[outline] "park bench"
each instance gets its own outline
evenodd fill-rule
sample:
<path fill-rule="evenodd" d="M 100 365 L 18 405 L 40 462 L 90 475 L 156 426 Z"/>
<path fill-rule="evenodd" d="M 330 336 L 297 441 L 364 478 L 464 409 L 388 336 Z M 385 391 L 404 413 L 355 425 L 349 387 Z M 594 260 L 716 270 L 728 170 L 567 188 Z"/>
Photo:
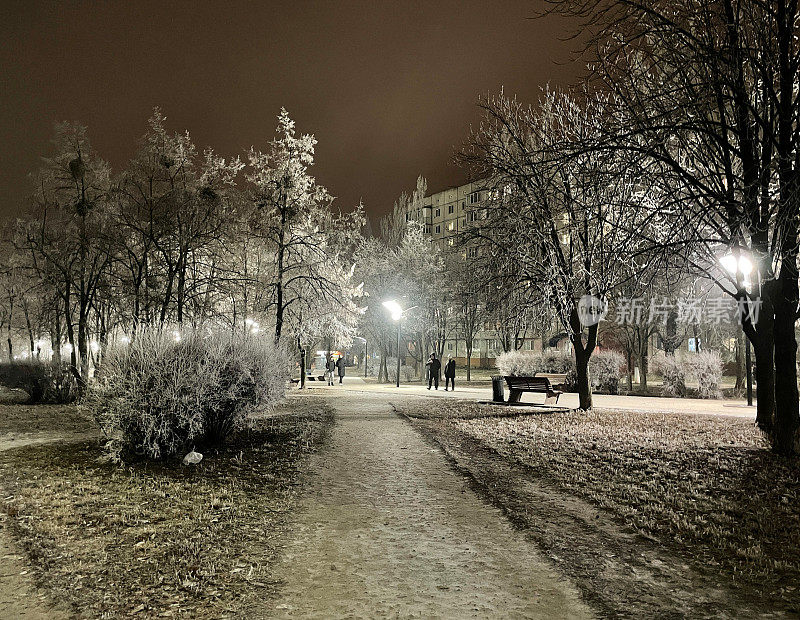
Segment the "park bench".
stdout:
<path fill-rule="evenodd" d="M 566 374 L 550 373 L 536 373 L 533 377 L 521 376 L 504 376 L 509 392 L 508 403 L 519 403 L 523 392 L 541 393 L 545 394 L 545 400 L 544 404 L 548 405 L 557 403 L 562 391 L 556 388 L 562 387 L 566 378 Z"/>

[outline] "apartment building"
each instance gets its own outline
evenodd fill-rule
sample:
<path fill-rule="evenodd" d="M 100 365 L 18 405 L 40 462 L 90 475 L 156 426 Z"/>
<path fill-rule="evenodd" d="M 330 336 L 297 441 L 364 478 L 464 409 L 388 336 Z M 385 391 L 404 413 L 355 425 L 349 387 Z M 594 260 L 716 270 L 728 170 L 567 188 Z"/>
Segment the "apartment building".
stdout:
<path fill-rule="evenodd" d="M 437 245 L 443 252 L 455 245 L 458 234 L 480 215 L 480 204 L 489 198 L 488 192 L 480 182 L 473 182 L 439 191 L 428 196 L 420 203 L 409 205 L 406 219 L 421 222 L 432 243 Z M 494 366 L 495 357 L 502 351 L 502 346 L 492 325 L 487 323 L 477 335 L 474 343 L 472 362 L 473 367 L 489 368 Z M 464 341 L 454 337 L 446 342 L 444 354 L 456 358 L 458 366 L 463 366 L 466 362 L 466 350 Z M 541 350 L 541 338 L 529 338 L 522 344 L 522 348 L 528 350 Z M 476 257 L 480 249 L 476 247 L 469 247 L 461 254 L 466 261 Z"/>
<path fill-rule="evenodd" d="M 463 185 L 446 189 L 426 197 L 421 205 L 409 204 L 407 218 L 423 223 L 426 234 L 430 235 L 431 240 L 443 250 L 453 245 L 458 234 L 464 230 L 469 219 L 475 217 L 474 207 L 487 197 L 486 192 L 479 183 L 468 183 Z"/>

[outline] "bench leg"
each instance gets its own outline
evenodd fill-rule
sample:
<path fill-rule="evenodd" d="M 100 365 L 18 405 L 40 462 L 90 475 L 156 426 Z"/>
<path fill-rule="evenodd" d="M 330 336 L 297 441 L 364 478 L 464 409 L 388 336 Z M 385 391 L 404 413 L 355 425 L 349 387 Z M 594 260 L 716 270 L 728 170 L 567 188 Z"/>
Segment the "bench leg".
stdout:
<path fill-rule="evenodd" d="M 522 392 L 519 390 L 510 389 L 510 391 L 507 403 L 519 403 L 521 400 L 521 396 Z"/>

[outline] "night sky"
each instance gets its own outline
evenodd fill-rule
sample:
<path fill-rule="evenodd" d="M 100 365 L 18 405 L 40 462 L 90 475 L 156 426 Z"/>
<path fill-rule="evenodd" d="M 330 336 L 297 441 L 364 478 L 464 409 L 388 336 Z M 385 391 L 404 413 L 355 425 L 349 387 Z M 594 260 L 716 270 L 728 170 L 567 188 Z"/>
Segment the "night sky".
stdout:
<path fill-rule="evenodd" d="M 501 90 L 533 103 L 544 84 L 571 84 L 583 71 L 581 62 L 574 61 L 575 42 L 563 40 L 574 30 L 559 18 L 530 19 L 543 5 L 525 1 L 337 2 L 194 2 L 137 0 L 133 2 L 53 2 L 0 0 L 0 149 L 0 215 L 15 215 L 31 190 L 27 175 L 38 166 L 38 157 L 48 152 L 54 121 L 75 120 L 88 126 L 95 149 L 118 170 L 132 155 L 154 105 L 162 106 L 171 130 L 189 130 L 199 149 L 209 145 L 223 155 L 236 155 L 252 145 L 263 148 L 273 135 L 280 106 L 285 106 L 303 133 L 314 133 L 318 140 L 315 174 L 346 211 L 362 198 L 369 214 L 376 216 L 386 212 L 403 189 L 413 189 L 418 173 L 427 177 L 431 192 L 462 182 L 466 174 L 452 163 L 453 156 L 480 117 L 476 102 L 479 95 Z"/>

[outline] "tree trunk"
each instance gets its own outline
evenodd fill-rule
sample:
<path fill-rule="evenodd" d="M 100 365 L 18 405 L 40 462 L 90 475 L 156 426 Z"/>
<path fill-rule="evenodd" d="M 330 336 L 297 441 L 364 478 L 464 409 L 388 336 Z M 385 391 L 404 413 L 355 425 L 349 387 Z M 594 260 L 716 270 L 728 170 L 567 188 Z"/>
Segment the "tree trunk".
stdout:
<path fill-rule="evenodd" d="M 299 385 L 300 389 L 305 388 L 306 378 L 306 349 L 301 345 L 299 335 L 297 341 L 300 354 L 300 376 Z"/>
<path fill-rule="evenodd" d="M 472 351 L 470 346 L 466 350 L 466 381 L 469 382 L 471 381 L 471 357 Z"/>
<path fill-rule="evenodd" d="M 740 394 L 744 390 L 745 376 L 744 368 L 743 341 L 744 335 L 740 333 L 740 337 L 736 339 L 735 350 L 735 355 L 736 377 L 734 391 L 736 394 Z"/>
<path fill-rule="evenodd" d="M 61 355 L 61 324 L 59 315 L 57 309 L 55 315 L 51 332 L 52 363 L 55 365 L 60 367 L 62 362 Z"/>
<path fill-rule="evenodd" d="M 633 392 L 633 356 L 630 348 L 626 348 L 626 352 L 627 376 L 628 393 Z"/>
<path fill-rule="evenodd" d="M 88 339 L 86 309 L 79 309 L 78 336 L 78 346 L 80 358 L 79 386 L 81 393 L 85 388 L 87 383 L 89 362 L 88 349 Z"/>
<path fill-rule="evenodd" d="M 785 256 L 780 276 L 781 292 L 775 300 L 774 344 L 775 356 L 775 421 L 773 435 L 773 449 L 776 453 L 787 455 L 797 452 L 797 431 L 800 426 L 800 415 L 799 411 L 800 401 L 797 384 L 797 342 L 795 336 L 795 320 L 797 309 L 798 287 L 796 270 L 793 266 L 786 268 L 790 258 Z M 759 401 L 761 394 L 761 387 L 759 383 Z"/>
<path fill-rule="evenodd" d="M 586 353 L 581 345 L 574 346 L 576 366 L 577 382 L 577 386 L 579 397 L 579 408 L 583 410 L 588 410 L 592 408 L 592 396 L 588 365 L 590 355 Z"/>
<path fill-rule="evenodd" d="M 383 383 L 388 382 L 388 374 L 386 362 L 386 358 L 388 353 L 385 345 L 381 344 L 380 349 L 380 354 L 381 354 L 379 367 L 377 379 L 379 383 Z"/>
<path fill-rule="evenodd" d="M 582 337 L 583 330 L 576 306 L 570 310 L 570 325 L 572 332 L 570 336 L 573 347 L 576 365 L 577 384 L 579 399 L 579 408 L 586 411 L 592 409 L 592 395 L 588 364 L 589 360 L 597 342 L 598 324 L 589 326 L 585 346 Z"/>
<path fill-rule="evenodd" d="M 639 358 L 640 380 L 640 391 L 646 394 L 648 389 L 647 379 L 648 371 L 648 336 L 640 333 L 639 336 Z"/>

